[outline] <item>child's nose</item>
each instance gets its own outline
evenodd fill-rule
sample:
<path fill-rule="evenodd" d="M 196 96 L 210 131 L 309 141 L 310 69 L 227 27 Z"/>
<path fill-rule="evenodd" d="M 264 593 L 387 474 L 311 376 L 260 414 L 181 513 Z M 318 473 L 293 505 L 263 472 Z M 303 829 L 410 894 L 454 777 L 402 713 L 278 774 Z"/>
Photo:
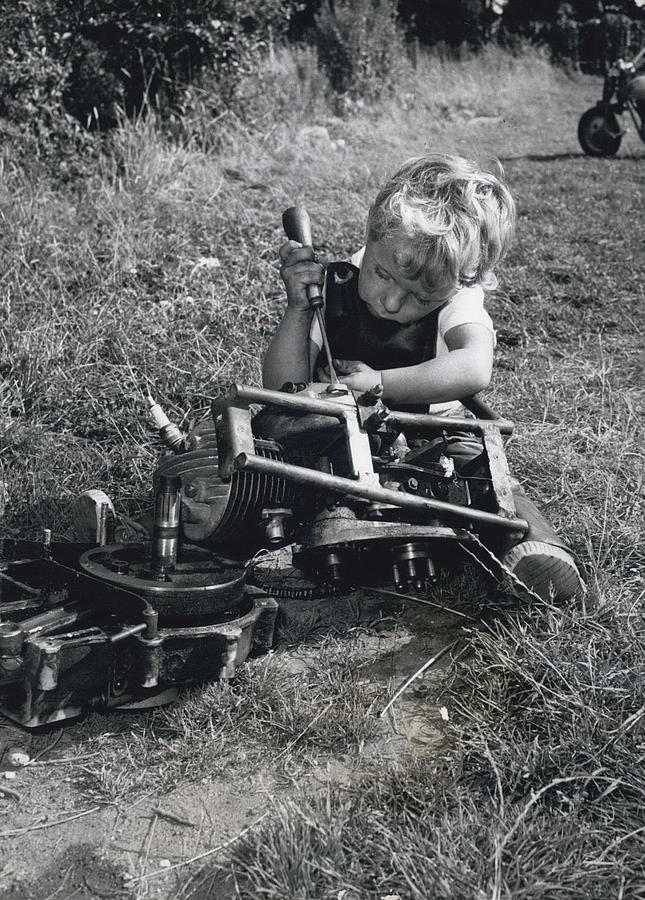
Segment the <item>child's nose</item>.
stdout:
<path fill-rule="evenodd" d="M 395 314 L 400 310 L 407 295 L 407 291 L 397 286 L 392 286 L 390 288 L 382 301 L 383 308 L 390 314 Z"/>

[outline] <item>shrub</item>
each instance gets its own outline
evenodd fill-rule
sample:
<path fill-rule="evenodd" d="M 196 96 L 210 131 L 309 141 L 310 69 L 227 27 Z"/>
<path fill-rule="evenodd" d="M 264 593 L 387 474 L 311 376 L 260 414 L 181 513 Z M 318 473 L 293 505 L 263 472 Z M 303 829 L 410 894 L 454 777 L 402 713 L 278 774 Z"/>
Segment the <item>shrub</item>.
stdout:
<path fill-rule="evenodd" d="M 243 5 L 231 0 L 192 0 L 184 5 L 172 0 L 86 0 L 83 5 L 71 0 L 0 0 L 0 118 L 5 119 L 5 130 L 30 134 L 38 145 L 59 129 L 73 129 L 69 114 L 84 124 L 103 131 L 117 124 L 120 109 L 130 116 L 150 104 L 163 113 L 179 104 L 186 87 L 206 69 L 214 79 L 222 106 L 229 102 L 239 81 L 253 66 L 257 52 L 286 34 L 291 13 L 301 5 L 298 0 L 247 0 Z"/>
<path fill-rule="evenodd" d="M 6 0 L 0 6 L 0 118 L 3 122 L 3 137 L 5 143 L 41 157 L 60 156 L 66 144 L 74 146 L 81 138 L 76 123 L 66 114 L 63 104 L 63 89 L 69 69 L 68 54 L 70 35 L 64 31 L 57 17 L 56 0 L 20 0 L 13 2 Z"/>
<path fill-rule="evenodd" d="M 338 0 L 332 6 L 329 0 L 325 0 L 316 15 L 316 37 L 319 59 L 335 91 L 342 95 L 364 98 L 371 101 L 376 100 L 394 86 L 404 57 L 403 38 L 396 19 L 397 0 Z"/>

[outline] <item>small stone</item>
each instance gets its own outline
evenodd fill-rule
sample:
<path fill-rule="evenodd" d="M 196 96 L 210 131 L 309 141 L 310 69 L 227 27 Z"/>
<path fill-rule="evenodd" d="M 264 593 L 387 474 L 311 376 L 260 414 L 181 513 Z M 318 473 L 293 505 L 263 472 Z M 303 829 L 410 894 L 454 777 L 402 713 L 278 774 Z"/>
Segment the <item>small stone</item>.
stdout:
<path fill-rule="evenodd" d="M 15 767 L 21 767 L 27 765 L 31 760 L 29 753 L 22 748 L 18 747 L 10 747 L 7 751 L 7 760 L 9 764 Z"/>
<path fill-rule="evenodd" d="M 160 868 L 167 868 L 171 866 L 171 863 L 169 859 L 164 858 L 159 861 L 159 864 Z"/>
<path fill-rule="evenodd" d="M 332 142 L 328 130 L 323 126 L 307 126 L 300 129 L 297 134 L 297 142 L 301 145 L 306 145 L 312 148 L 321 149 L 331 149 Z"/>

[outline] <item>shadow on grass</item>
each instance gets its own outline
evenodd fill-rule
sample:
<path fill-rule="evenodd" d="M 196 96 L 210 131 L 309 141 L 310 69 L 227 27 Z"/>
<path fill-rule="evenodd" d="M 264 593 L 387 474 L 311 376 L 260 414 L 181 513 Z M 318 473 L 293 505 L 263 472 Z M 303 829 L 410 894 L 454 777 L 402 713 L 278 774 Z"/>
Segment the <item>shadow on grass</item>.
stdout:
<path fill-rule="evenodd" d="M 582 152 L 571 153 L 537 154 L 525 154 L 521 155 L 500 157 L 502 163 L 513 161 L 524 160 L 539 162 L 567 161 L 584 159 L 588 160 L 595 159 L 604 159 L 601 157 L 590 157 Z M 642 162 L 643 158 L 643 154 L 629 153 L 604 158 L 607 160 L 635 161 Z"/>
<path fill-rule="evenodd" d="M 72 510 L 76 497 L 45 496 L 32 503 L 20 505 L 13 508 L 8 508 L 2 522 L 0 536 L 28 540 L 38 540 L 42 538 L 45 529 L 51 530 L 53 540 L 60 541 L 75 541 L 72 520 Z"/>

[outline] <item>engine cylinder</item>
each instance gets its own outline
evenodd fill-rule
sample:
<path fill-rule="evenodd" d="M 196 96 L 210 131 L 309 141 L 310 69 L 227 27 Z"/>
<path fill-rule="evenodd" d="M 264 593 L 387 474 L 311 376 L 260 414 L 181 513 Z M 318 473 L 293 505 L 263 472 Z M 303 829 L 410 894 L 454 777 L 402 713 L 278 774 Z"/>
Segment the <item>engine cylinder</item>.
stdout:
<path fill-rule="evenodd" d="M 290 509 L 294 496 L 294 486 L 281 478 L 266 474 L 241 471 L 222 477 L 219 472 L 219 460 L 214 425 L 203 422 L 190 437 L 188 444 L 196 448 L 178 456 L 168 456 L 160 464 L 155 474 L 155 491 L 162 478 L 177 478 L 181 486 L 181 527 L 184 536 L 188 541 L 226 548 L 228 552 L 250 556 L 265 542 L 265 534 L 261 523 L 262 511 L 266 509 Z M 274 441 L 254 439 L 255 454 L 279 461 L 284 460 L 284 453 L 280 445 Z"/>

